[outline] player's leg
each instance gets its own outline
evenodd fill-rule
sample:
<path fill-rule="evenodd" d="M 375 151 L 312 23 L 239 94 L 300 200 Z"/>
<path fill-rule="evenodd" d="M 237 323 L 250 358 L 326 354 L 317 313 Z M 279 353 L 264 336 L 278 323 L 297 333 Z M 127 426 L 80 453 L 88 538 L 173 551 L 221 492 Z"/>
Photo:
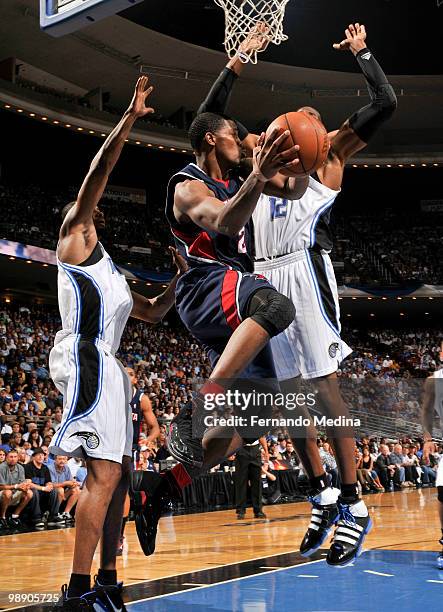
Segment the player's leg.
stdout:
<path fill-rule="evenodd" d="M 437 477 L 436 481 L 438 502 L 438 507 L 440 522 L 441 534 L 441 538 L 439 541 L 442 547 L 441 551 L 438 557 L 437 562 L 438 568 L 443 570 L 443 458 L 440 459 L 437 471 Z"/>
<path fill-rule="evenodd" d="M 130 498 L 129 493 L 126 496 L 124 504 L 122 523 L 121 528 L 119 541 L 116 554 L 118 556 L 122 555 L 123 551 L 124 541 L 125 538 L 124 533 L 129 516 L 130 508 Z"/>
<path fill-rule="evenodd" d="M 121 612 L 126 609 L 122 599 L 122 584 L 117 582 L 116 559 L 118 542 L 120 537 L 124 506 L 129 487 L 132 460 L 131 456 L 124 456 L 122 461 L 121 470 L 121 477 L 114 491 L 108 507 L 106 517 L 104 521 L 101 542 L 100 563 L 100 567 L 95 581 L 94 588 L 98 593 L 98 601 L 104 604 L 106 608 Z"/>
<path fill-rule="evenodd" d="M 290 431 L 291 439 L 304 470 L 309 480 L 309 487 L 308 498 L 312 506 L 310 523 L 300 545 L 300 553 L 304 556 L 310 556 L 321 546 L 330 534 L 333 527 L 338 519 L 338 512 L 337 501 L 340 491 L 331 486 L 331 477 L 326 474 L 319 452 L 317 444 L 318 433 L 312 422 L 311 415 L 305 406 L 298 406 L 297 411 L 297 416 L 303 416 L 303 423 L 310 423 Z M 277 355 L 276 366 L 284 369 L 285 372 L 296 372 L 298 365 L 285 363 L 288 354 L 283 336 L 289 336 L 294 342 L 294 334 L 298 334 L 295 321 L 279 336 L 273 339 L 272 348 L 273 356 Z M 301 379 L 297 377 L 290 380 L 280 380 L 280 386 L 283 394 L 299 392 Z"/>
<path fill-rule="evenodd" d="M 241 520 L 244 518 L 246 510 L 248 481 L 248 464 L 249 458 L 246 453 L 242 448 L 237 454 L 235 460 L 235 477 L 234 481 L 235 485 L 235 497 L 237 518 Z"/>
<path fill-rule="evenodd" d="M 169 432 L 168 445 L 171 454 L 183 463 L 208 469 L 241 446 L 242 439 L 232 428 L 229 432 L 226 428 L 208 428 L 203 418 L 208 415 L 203 406 L 205 393 L 224 393 L 226 381 L 232 381 L 239 377 L 267 345 L 271 337 L 281 332 L 294 319 L 294 308 L 290 300 L 275 290 L 265 279 L 252 274 L 244 275 L 235 271 L 217 271 L 210 274 L 205 284 L 206 290 L 203 315 L 198 317 L 199 325 L 194 325 L 195 315 L 188 316 L 184 309 L 179 307 L 179 314 L 191 333 L 206 345 L 216 345 L 216 359 L 211 359 L 211 351 L 207 351 L 214 366 L 210 381 L 204 384 L 194 402 L 194 408 L 187 407 L 171 423 Z M 203 444 L 199 441 L 203 436 Z"/>
<path fill-rule="evenodd" d="M 251 487 L 251 499 L 255 518 L 266 518 L 266 517 L 262 510 L 262 492 L 261 469 L 261 458 L 260 445 L 255 444 L 254 446 L 246 447 L 249 449 L 250 459 L 248 468 L 250 485 Z"/>
<path fill-rule="evenodd" d="M 73 562 L 73 570 L 67 592 L 68 598 L 79 597 L 90 590 L 90 576 L 92 560 L 103 531 L 103 527 L 109 506 L 115 490 L 121 479 L 122 469 L 120 464 L 113 461 L 87 458 L 87 475 L 78 504 L 76 514 L 76 527 Z"/>
<path fill-rule="evenodd" d="M 71 511 L 77 503 L 79 499 L 81 492 L 80 488 L 78 487 L 74 487 L 76 488 L 70 489 L 65 492 L 65 499 L 67 500 L 65 508 L 65 513 L 68 513 L 70 517 L 70 515 Z"/>

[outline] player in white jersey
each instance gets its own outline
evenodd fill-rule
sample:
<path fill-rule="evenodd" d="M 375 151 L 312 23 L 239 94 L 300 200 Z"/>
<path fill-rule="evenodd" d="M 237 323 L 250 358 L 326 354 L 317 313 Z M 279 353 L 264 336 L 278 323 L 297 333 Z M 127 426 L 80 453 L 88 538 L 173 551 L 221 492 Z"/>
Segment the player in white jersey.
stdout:
<path fill-rule="evenodd" d="M 441 429 L 443 429 L 443 368 L 438 370 L 426 380 L 422 416 L 424 435 L 423 460 L 425 464 L 429 464 L 429 455 L 435 451 L 436 445 L 432 438 L 433 426 L 435 414 L 439 416 Z M 441 538 L 438 543 L 442 546 L 442 549 L 437 559 L 437 568 L 443 571 L 443 456 L 440 456 L 437 472 L 436 482 L 438 501 L 441 532 Z M 442 341 L 440 355 L 440 362 L 443 363 L 443 343 Z"/>
<path fill-rule="evenodd" d="M 378 63 L 366 46 L 366 32 L 364 26 L 357 23 L 346 28 L 346 38 L 334 47 L 338 50 L 352 50 L 367 81 L 371 103 L 356 112 L 339 129 L 329 133 L 330 150 L 326 163 L 310 181 L 305 195 L 296 202 L 262 195 L 253 214 L 256 257 L 255 272 L 262 274 L 280 291 L 292 300 L 296 308 L 295 320 L 284 332 L 270 342 L 278 376 L 281 381 L 289 381 L 300 375 L 314 381 L 318 392 L 317 399 L 327 416 L 347 417 L 347 409 L 340 395 L 336 374 L 339 364 L 352 351 L 340 337 L 339 307 L 336 281 L 329 253 L 333 246 L 328 226 L 331 208 L 341 188 L 345 164 L 350 157 L 365 147 L 378 128 L 391 117 L 396 107 L 396 96 Z M 361 548 L 365 536 L 372 525 L 364 502 L 359 500 L 354 455 L 353 431 L 329 429 L 328 436 L 333 441 L 341 482 L 341 490 L 329 488 L 313 432 L 293 440 L 311 484 L 313 509 L 311 522 L 300 548 L 302 554 L 310 555 L 321 546 L 334 524 L 338 526 L 326 561 L 331 565 L 344 565 L 351 563 Z M 239 56 L 230 61 L 207 97 L 217 95 L 227 103 L 232 84 L 243 68 Z M 243 145 L 250 149 L 255 141 L 246 130 L 242 133 Z M 319 112 L 311 107 L 298 109 L 321 120 Z M 284 387 L 295 391 L 289 382 Z M 205 110 L 214 109 L 206 103 Z"/>
<path fill-rule="evenodd" d="M 116 553 L 123 513 L 123 504 L 128 489 L 133 433 L 130 407 L 131 385 L 123 366 L 115 357 L 129 315 L 151 323 L 158 322 L 173 304 L 176 282 L 185 265 L 174 250 L 174 258 L 179 269 L 178 274 L 161 296 L 151 300 L 131 292 L 125 278 L 117 269 L 96 236 L 105 226 L 104 216 L 98 206 L 110 174 L 116 163 L 134 122 L 153 110 L 145 105 L 152 90 L 146 77 L 141 77 L 137 82 L 130 106 L 119 123 L 108 137 L 93 161 L 75 202 L 68 204 L 62 211 L 63 220 L 57 248 L 59 308 L 62 320 L 62 329 L 57 335 L 50 357 L 51 376 L 64 398 L 63 420 L 50 449 L 52 453 L 86 458 L 88 473 L 76 513 L 76 527 L 73 568 L 69 585 L 62 588 L 63 595 L 60 608 L 64 610 L 125 610 L 116 576 Z M 90 577 L 92 560 L 100 538 L 101 542 L 100 569 L 91 592 Z"/>

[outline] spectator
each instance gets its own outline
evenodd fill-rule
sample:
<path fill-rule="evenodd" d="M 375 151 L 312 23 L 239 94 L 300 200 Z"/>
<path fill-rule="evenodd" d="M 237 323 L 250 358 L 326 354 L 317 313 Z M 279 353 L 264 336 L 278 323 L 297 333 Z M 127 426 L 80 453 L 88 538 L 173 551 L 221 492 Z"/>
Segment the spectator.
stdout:
<path fill-rule="evenodd" d="M 406 481 L 405 467 L 403 463 L 403 459 L 402 448 L 401 444 L 392 444 L 392 448 L 389 458 L 391 464 L 396 466 L 396 468 L 398 471 L 399 482 L 402 487 L 407 487 L 411 485 Z M 389 445 L 390 450 L 391 449 L 391 445 Z"/>
<path fill-rule="evenodd" d="M 32 487 L 34 495 L 33 512 L 33 521 L 36 529 L 44 528 L 42 511 L 49 511 L 48 526 L 56 526 L 65 525 L 65 520 L 58 514 L 60 504 L 57 492 L 54 488 L 49 470 L 47 466 L 43 464 L 45 454 L 41 448 L 36 448 L 33 452 L 31 461 L 24 466 L 26 478 L 32 480 Z"/>
<path fill-rule="evenodd" d="M 383 487 L 386 491 L 395 488 L 401 488 L 400 485 L 399 472 L 396 465 L 391 463 L 389 448 L 386 444 L 380 444 L 380 453 L 376 460 L 375 467 L 377 473 L 380 481 Z"/>
<path fill-rule="evenodd" d="M 40 446 L 42 443 L 42 439 L 38 431 L 38 429 L 34 429 L 29 432 L 29 435 L 27 439 L 23 436 L 23 440 L 24 439 L 30 443 L 32 449 L 40 448 Z"/>
<path fill-rule="evenodd" d="M 286 442 L 286 446 L 285 450 L 282 454 L 282 458 L 288 465 L 292 469 L 296 469 L 299 465 L 300 461 L 295 451 L 293 443 L 289 438 Z"/>
<path fill-rule="evenodd" d="M 325 471 L 331 475 L 332 479 L 331 483 L 332 487 L 337 488 L 340 486 L 338 473 L 337 464 L 330 445 L 328 442 L 324 442 L 322 446 L 319 449 L 320 457 L 322 461 Z"/>
<path fill-rule="evenodd" d="M 157 452 L 155 456 L 155 463 L 159 463 L 160 461 L 165 460 L 170 456 L 166 443 L 166 435 L 162 433 L 160 433 L 158 439 L 159 443 L 159 447 Z"/>
<path fill-rule="evenodd" d="M 53 463 L 49 466 L 49 470 L 54 488 L 58 492 L 60 506 L 63 502 L 67 502 L 62 516 L 67 524 L 73 523 L 74 519 L 71 513 L 79 498 L 80 494 L 80 486 L 78 482 L 73 479 L 71 472 L 67 464 L 68 460 L 68 456 L 57 455 Z"/>
<path fill-rule="evenodd" d="M 24 467 L 18 463 L 18 454 L 14 449 L 7 453 L 6 460 L 0 466 L 0 531 L 11 528 L 15 529 L 21 527 L 21 523 L 20 516 L 22 512 L 32 499 L 33 495 L 30 481 L 26 481 Z M 8 507 L 16 507 L 9 520 L 5 517 Z"/>
<path fill-rule="evenodd" d="M 6 457 L 6 451 L 4 449 L 0 448 L 0 464 L 1 464 L 5 461 Z"/>
<path fill-rule="evenodd" d="M 357 477 L 362 486 L 362 488 L 368 490 L 373 487 L 380 492 L 385 491 L 374 468 L 374 461 L 369 451 L 369 447 L 366 443 L 362 449 L 362 453 L 357 462 Z"/>

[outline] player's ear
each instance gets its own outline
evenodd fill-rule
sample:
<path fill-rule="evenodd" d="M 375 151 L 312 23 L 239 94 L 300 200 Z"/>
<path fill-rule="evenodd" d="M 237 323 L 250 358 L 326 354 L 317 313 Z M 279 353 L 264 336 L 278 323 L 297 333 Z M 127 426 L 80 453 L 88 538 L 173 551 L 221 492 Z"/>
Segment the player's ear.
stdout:
<path fill-rule="evenodd" d="M 209 132 L 208 131 L 205 135 L 205 141 L 212 146 L 215 146 L 215 136 L 213 133 Z"/>

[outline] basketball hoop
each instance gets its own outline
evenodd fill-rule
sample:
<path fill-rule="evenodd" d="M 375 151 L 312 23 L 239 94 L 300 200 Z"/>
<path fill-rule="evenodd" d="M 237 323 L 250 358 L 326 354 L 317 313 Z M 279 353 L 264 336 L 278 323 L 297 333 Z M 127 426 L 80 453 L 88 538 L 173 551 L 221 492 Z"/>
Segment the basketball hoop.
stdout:
<path fill-rule="evenodd" d="M 225 39 L 224 43 L 227 54 L 232 58 L 238 51 L 240 44 L 245 41 L 252 31 L 260 23 L 266 25 L 266 32 L 257 34 L 257 38 L 265 44 L 247 53 L 239 53 L 239 59 L 244 63 L 250 62 L 256 65 L 258 52 L 264 51 L 267 45 L 271 42 L 277 45 L 288 39 L 283 30 L 283 21 L 286 6 L 289 0 L 215 0 L 213 1 L 225 11 Z"/>

